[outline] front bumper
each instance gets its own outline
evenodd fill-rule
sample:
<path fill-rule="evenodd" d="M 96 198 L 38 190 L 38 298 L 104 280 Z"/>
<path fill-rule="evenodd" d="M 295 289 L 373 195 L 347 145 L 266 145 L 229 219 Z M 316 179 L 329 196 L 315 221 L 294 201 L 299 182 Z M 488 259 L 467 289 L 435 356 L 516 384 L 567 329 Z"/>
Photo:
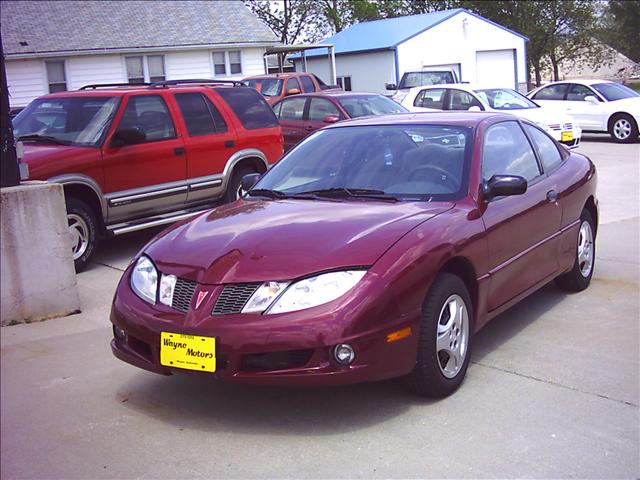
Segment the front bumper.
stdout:
<path fill-rule="evenodd" d="M 571 148 L 575 148 L 579 146 L 582 134 L 582 129 L 578 126 L 574 124 L 567 124 L 563 125 L 554 125 L 547 128 L 547 132 L 557 141 Z M 571 140 L 566 139 L 567 134 L 570 134 Z"/>
<path fill-rule="evenodd" d="M 184 314 L 163 306 L 150 306 L 128 289 L 128 271 L 120 284 L 111 310 L 111 323 L 127 332 L 126 339 L 115 337 L 111 342 L 112 352 L 117 358 L 143 369 L 159 374 L 192 373 L 230 382 L 278 385 L 338 385 L 381 380 L 408 374 L 415 364 L 420 317 L 419 311 L 414 315 L 399 315 L 381 308 L 368 307 L 323 309 L 318 307 L 302 311 L 276 315 L 242 314 L 198 317 L 193 310 Z M 168 367 L 160 364 L 160 335 L 162 331 L 216 337 L 216 369 L 214 374 Z M 351 366 L 341 366 L 333 359 L 331 348 L 339 343 L 348 343 L 355 349 L 356 357 Z M 387 342 L 387 334 L 410 326 L 413 335 L 391 343 Z M 220 291 L 214 291 L 199 309 L 199 313 L 210 312 Z M 393 305 L 386 299 L 381 297 L 382 305 Z M 379 293 L 384 297 L 384 289 Z"/>

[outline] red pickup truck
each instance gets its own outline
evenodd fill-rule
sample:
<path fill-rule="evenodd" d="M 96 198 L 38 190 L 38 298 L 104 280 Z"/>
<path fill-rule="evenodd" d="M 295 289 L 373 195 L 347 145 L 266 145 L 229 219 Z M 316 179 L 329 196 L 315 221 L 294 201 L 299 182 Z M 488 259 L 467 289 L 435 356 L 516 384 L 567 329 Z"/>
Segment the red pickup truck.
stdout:
<path fill-rule="evenodd" d="M 185 80 L 136 85 L 90 85 L 77 91 L 52 94 L 37 98 L 13 119 L 14 136 L 25 144 L 24 162 L 29 166 L 30 179 L 62 183 L 64 187 L 69 225 L 74 240 L 73 251 L 76 268 L 82 270 L 96 250 L 98 238 L 104 235 L 116 235 L 177 221 L 206 210 L 219 200 L 232 201 L 238 198 L 242 176 L 251 173 L 262 173 L 283 154 L 283 139 L 278 121 L 270 107 L 256 91 L 237 82 L 210 80 Z"/>
<path fill-rule="evenodd" d="M 243 80 L 244 83 L 260 92 L 271 106 L 278 101 L 287 96 L 303 93 L 309 93 L 325 91 L 339 91 L 343 89 L 336 85 L 327 85 L 316 75 L 304 72 L 291 72 L 287 73 L 281 73 L 248 77 Z"/>

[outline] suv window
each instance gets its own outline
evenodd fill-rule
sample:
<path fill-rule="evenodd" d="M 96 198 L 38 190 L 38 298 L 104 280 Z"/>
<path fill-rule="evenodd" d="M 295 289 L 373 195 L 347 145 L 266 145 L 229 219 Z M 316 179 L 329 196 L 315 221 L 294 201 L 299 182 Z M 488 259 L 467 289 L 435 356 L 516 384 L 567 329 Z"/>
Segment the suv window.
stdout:
<path fill-rule="evenodd" d="M 278 127 L 278 121 L 273 111 L 260 94 L 254 89 L 245 87 L 234 88 L 222 87 L 215 90 L 231 108 L 234 112 L 244 127 L 247 130 L 272 127 Z"/>
<path fill-rule="evenodd" d="M 146 136 L 145 142 L 150 142 L 169 139 L 176 138 L 175 130 L 172 119 L 165 102 L 159 95 L 140 95 L 129 97 L 126 107 L 118 128 L 128 128 L 137 127 L 142 129 Z"/>
<path fill-rule="evenodd" d="M 565 95 L 568 84 L 559 84 L 546 87 L 537 92 L 533 97 L 534 100 L 563 100 Z"/>
<path fill-rule="evenodd" d="M 310 77 L 306 75 L 300 77 L 300 80 L 302 84 L 303 88 L 305 92 L 314 92 L 315 88 L 313 83 Z"/>
<path fill-rule="evenodd" d="M 484 109 L 479 101 L 472 95 L 467 92 L 460 90 L 454 89 L 450 89 L 449 92 L 450 92 L 448 109 L 451 110 L 467 110 L 474 105 L 484 111 Z"/>
<path fill-rule="evenodd" d="M 562 162 L 562 157 L 554 141 L 545 133 L 539 129 L 531 125 L 525 124 L 525 128 L 532 138 L 533 142 L 537 149 L 545 172 L 551 170 Z"/>
<path fill-rule="evenodd" d="M 223 132 L 227 131 L 227 127 L 219 112 L 209 99 L 200 93 L 180 93 L 175 95 L 176 100 L 181 111 L 189 134 L 189 136 L 200 136 Z"/>
<path fill-rule="evenodd" d="M 444 99 L 445 89 L 429 89 L 427 90 L 422 90 L 416 97 L 414 101 L 414 106 L 425 108 L 444 110 Z"/>
<path fill-rule="evenodd" d="M 494 175 L 515 175 L 522 176 L 529 182 L 541 174 L 532 147 L 518 123 L 514 121 L 506 121 L 491 126 L 485 134 L 484 141 L 482 163 L 483 180 L 488 180 Z"/>
<path fill-rule="evenodd" d="M 572 84 L 569 89 L 567 96 L 567 101 L 584 101 L 586 96 L 593 96 L 597 98 L 596 94 L 592 90 L 585 86 L 577 84 Z"/>
<path fill-rule="evenodd" d="M 294 89 L 301 91 L 301 88 L 299 83 L 297 79 L 295 78 L 291 78 L 287 80 L 285 91 L 285 94 L 288 94 L 289 90 Z"/>
<path fill-rule="evenodd" d="M 282 120 L 302 120 L 306 101 L 306 98 L 302 97 L 286 99 L 279 104 L 278 117 Z"/>
<path fill-rule="evenodd" d="M 327 100 L 318 98 L 313 98 L 310 100 L 309 117 L 309 121 L 322 121 L 328 116 L 334 115 L 340 117 L 341 117 L 340 111 L 338 109 L 333 103 Z"/>

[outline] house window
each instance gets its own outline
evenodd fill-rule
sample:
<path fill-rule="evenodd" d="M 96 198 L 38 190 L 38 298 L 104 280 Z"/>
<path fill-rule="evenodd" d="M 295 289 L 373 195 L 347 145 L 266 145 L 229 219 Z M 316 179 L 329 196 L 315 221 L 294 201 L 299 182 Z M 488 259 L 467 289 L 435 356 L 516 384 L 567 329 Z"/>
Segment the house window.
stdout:
<path fill-rule="evenodd" d="M 233 50 L 231 51 L 221 51 L 213 52 L 213 62 L 215 75 L 231 75 L 242 74 L 241 50 Z"/>
<path fill-rule="evenodd" d="M 133 84 L 139 83 L 164 81 L 166 78 L 164 64 L 164 55 L 149 55 L 147 56 L 136 56 L 126 57 L 125 60 L 127 73 L 128 83 Z"/>
<path fill-rule="evenodd" d="M 45 61 L 49 89 L 49 93 L 53 93 L 67 90 L 67 87 L 65 71 L 65 60 L 56 60 L 54 61 Z"/>
<path fill-rule="evenodd" d="M 351 80 L 351 76 L 340 76 L 342 77 L 337 77 L 337 84 L 345 91 L 351 91 L 352 89 Z"/>

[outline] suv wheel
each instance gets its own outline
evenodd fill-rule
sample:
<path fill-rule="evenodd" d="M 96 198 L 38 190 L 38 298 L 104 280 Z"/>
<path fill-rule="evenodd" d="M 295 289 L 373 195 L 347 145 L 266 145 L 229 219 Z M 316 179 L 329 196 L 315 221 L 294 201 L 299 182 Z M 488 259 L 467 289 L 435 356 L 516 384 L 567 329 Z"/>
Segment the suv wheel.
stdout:
<path fill-rule="evenodd" d="M 224 198 L 224 203 L 230 203 L 237 200 L 241 198 L 243 192 L 241 186 L 241 181 L 244 176 L 248 174 L 254 173 L 258 173 L 253 169 L 249 167 L 242 167 L 234 170 L 230 180 L 228 184 L 226 192 Z"/>
<path fill-rule="evenodd" d="M 97 224 L 95 215 L 91 208 L 84 202 L 75 198 L 69 198 L 66 202 L 69 230 L 72 237 L 72 248 L 73 256 L 76 272 L 82 271 L 86 266 L 96 249 L 97 245 Z"/>

